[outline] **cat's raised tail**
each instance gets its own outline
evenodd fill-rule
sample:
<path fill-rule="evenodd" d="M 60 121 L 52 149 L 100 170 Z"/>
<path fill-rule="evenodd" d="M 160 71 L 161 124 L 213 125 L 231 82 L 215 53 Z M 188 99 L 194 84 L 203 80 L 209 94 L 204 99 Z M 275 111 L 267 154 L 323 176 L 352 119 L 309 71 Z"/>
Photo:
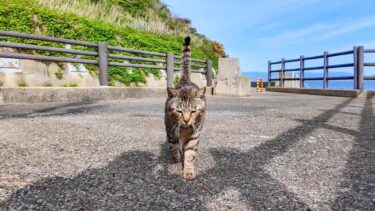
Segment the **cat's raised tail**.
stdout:
<path fill-rule="evenodd" d="M 190 81 L 191 67 L 191 56 L 190 45 L 191 39 L 188 35 L 188 37 L 186 37 L 184 42 L 183 45 L 182 64 L 181 79 L 180 84 L 190 84 L 191 80 Z"/>

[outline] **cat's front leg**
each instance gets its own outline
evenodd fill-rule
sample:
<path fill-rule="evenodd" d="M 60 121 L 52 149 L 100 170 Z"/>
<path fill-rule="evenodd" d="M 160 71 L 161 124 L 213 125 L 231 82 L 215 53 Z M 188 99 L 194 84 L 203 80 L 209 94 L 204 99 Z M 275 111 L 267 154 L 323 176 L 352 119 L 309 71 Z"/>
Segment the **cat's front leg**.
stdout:
<path fill-rule="evenodd" d="M 183 177 L 187 180 L 192 180 L 196 178 L 196 174 L 194 168 L 194 161 L 196 156 L 196 152 L 198 145 L 198 138 L 196 139 L 192 139 L 185 143 L 184 148 L 184 162 Z"/>
<path fill-rule="evenodd" d="M 173 162 L 177 163 L 181 162 L 181 158 L 180 145 L 178 141 L 179 140 L 173 139 L 168 139 L 169 147 L 171 154 L 172 154 Z"/>

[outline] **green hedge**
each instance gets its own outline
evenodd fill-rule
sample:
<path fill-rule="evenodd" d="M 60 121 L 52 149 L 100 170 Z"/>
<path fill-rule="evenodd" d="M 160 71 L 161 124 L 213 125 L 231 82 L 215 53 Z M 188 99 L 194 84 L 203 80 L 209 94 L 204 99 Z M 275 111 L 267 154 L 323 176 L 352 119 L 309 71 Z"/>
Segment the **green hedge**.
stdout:
<path fill-rule="evenodd" d="M 0 3 L 0 30 L 5 30 L 26 33 L 35 33 L 55 37 L 93 42 L 105 41 L 110 45 L 118 46 L 117 45 L 132 49 L 143 50 L 158 52 L 170 52 L 180 56 L 181 52 L 181 45 L 183 41 L 183 37 L 172 36 L 168 35 L 161 36 L 153 34 L 149 32 L 139 31 L 129 28 L 121 28 L 117 26 L 100 21 L 91 20 L 72 14 L 62 13 L 58 11 L 38 6 L 31 0 L 26 1 L 22 0 L 2 0 Z M 125 68 L 110 68 L 109 72 L 110 78 L 110 82 L 116 80 L 128 85 L 133 82 L 137 84 L 145 82 L 145 77 L 149 72 L 158 77 L 160 72 L 142 69 L 130 71 Z M 207 40 L 200 47 L 192 49 L 192 57 L 200 59 L 209 59 L 213 60 L 214 67 L 217 67 L 217 58 L 213 49 L 213 43 Z M 8 40 L 33 44 L 55 46 L 63 46 L 60 44 L 27 40 L 13 38 Z M 44 55 L 63 55 L 59 53 L 37 52 Z M 96 71 L 96 66 L 88 66 L 90 71 Z M 79 48 L 84 49 L 84 47 Z"/>

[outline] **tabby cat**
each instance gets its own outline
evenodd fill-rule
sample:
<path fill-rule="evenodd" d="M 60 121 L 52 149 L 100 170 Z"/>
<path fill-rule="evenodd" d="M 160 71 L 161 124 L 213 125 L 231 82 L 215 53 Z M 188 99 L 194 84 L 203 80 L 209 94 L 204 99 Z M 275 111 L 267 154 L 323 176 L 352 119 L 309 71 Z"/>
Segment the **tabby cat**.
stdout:
<path fill-rule="evenodd" d="M 200 89 L 196 84 L 192 83 L 190 79 L 191 69 L 190 37 L 186 37 L 183 45 L 183 49 L 181 79 L 179 83 L 174 87 L 168 87 L 167 90 L 168 96 L 165 107 L 165 123 L 168 143 L 174 162 L 180 162 L 183 158 L 183 177 L 187 180 L 195 179 L 196 175 L 193 164 L 198 146 L 199 138 L 203 123 L 205 112 L 206 99 L 205 98 L 206 87 Z"/>

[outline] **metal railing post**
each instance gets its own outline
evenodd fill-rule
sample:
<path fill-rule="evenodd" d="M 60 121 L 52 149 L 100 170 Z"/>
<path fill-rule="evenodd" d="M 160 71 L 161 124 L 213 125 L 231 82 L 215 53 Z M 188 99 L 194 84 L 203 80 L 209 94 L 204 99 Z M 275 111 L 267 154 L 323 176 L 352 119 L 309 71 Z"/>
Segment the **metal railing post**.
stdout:
<path fill-rule="evenodd" d="M 359 86 L 358 81 L 358 47 L 354 46 L 353 49 L 353 60 L 354 66 L 353 64 L 354 69 L 353 67 L 354 74 L 353 74 L 354 76 L 353 87 L 354 85 L 353 89 L 359 89 L 358 84 Z"/>
<path fill-rule="evenodd" d="M 324 53 L 324 65 L 323 69 L 324 67 L 323 71 L 324 69 L 323 78 L 323 89 L 327 89 L 328 87 L 328 58 L 329 60 L 328 56 L 328 52 L 326 50 Z"/>
<path fill-rule="evenodd" d="M 300 88 L 304 88 L 304 57 L 302 54 L 300 57 Z"/>
<path fill-rule="evenodd" d="M 103 42 L 99 42 L 98 45 L 99 63 L 99 70 L 100 86 L 108 86 L 108 48 L 107 43 Z"/>
<path fill-rule="evenodd" d="M 207 72 L 206 76 L 207 82 L 207 87 L 212 87 L 212 62 L 211 60 L 207 60 Z"/>
<path fill-rule="evenodd" d="M 167 56 L 167 86 L 169 87 L 173 87 L 174 83 L 173 85 L 174 75 L 174 54 L 172 53 L 168 53 Z"/>
<path fill-rule="evenodd" d="M 281 66 L 280 79 L 280 87 L 284 87 L 284 81 L 285 71 L 284 73 L 285 67 L 285 58 L 282 58 Z"/>
<path fill-rule="evenodd" d="M 359 46 L 358 49 L 358 66 L 357 75 L 358 87 L 356 87 L 360 90 L 363 90 L 364 74 L 364 48 L 363 46 Z"/>
<path fill-rule="evenodd" d="M 272 71 L 271 67 L 272 69 L 271 62 L 271 61 L 268 61 L 268 87 L 271 87 L 271 69 Z"/>

